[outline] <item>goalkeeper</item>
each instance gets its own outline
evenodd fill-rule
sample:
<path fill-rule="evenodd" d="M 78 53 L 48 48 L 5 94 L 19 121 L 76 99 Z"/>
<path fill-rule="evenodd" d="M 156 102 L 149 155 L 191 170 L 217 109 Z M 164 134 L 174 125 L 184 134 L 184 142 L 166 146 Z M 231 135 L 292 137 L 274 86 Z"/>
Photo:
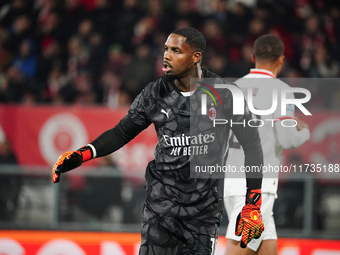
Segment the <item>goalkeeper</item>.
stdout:
<path fill-rule="evenodd" d="M 67 152 L 61 155 L 53 168 L 53 181 L 58 183 L 64 173 L 79 166 L 84 162 L 97 157 L 101 157 L 118 150 L 151 124 L 154 124 L 159 139 L 155 149 L 155 159 L 148 164 L 145 175 L 146 181 L 146 197 L 142 217 L 142 237 L 139 255 L 178 255 L 182 254 L 191 255 L 212 255 L 214 251 L 223 210 L 223 179 L 215 178 L 198 178 L 190 176 L 190 165 L 193 157 L 182 152 L 190 146 L 191 130 L 190 122 L 192 107 L 190 103 L 191 99 L 200 99 L 204 90 L 197 89 L 200 85 L 190 86 L 190 78 L 206 78 L 217 79 L 220 83 L 224 83 L 220 77 L 200 67 L 201 58 L 206 46 L 205 38 L 199 31 L 193 28 L 181 28 L 170 34 L 164 46 L 163 67 L 164 76 L 156 81 L 149 83 L 134 101 L 125 117 L 113 128 L 105 132 L 89 144 L 76 151 Z M 262 171 L 254 173 L 247 174 L 248 200 L 240 215 L 239 231 L 243 232 L 245 243 L 260 236 L 263 229 L 260 207 L 261 203 L 261 195 Z M 208 125 L 213 126 L 208 115 L 200 117 L 201 123 L 193 128 L 200 128 L 199 138 L 202 146 L 206 146 L 208 155 L 198 155 L 204 157 L 214 157 L 221 162 L 225 162 L 225 152 L 228 146 L 228 138 L 231 127 L 227 125 L 220 125 L 217 132 L 204 128 Z M 232 127 L 233 131 L 243 146 L 246 155 L 245 160 L 246 166 L 254 165 L 260 167 L 263 162 L 262 149 L 257 129 L 246 126 L 239 125 Z M 246 107 L 244 115 L 233 116 L 232 96 L 228 89 L 223 91 L 220 95 L 224 103 L 221 112 L 239 122 L 251 120 L 251 114 Z M 173 153 L 175 147 L 177 153 Z"/>

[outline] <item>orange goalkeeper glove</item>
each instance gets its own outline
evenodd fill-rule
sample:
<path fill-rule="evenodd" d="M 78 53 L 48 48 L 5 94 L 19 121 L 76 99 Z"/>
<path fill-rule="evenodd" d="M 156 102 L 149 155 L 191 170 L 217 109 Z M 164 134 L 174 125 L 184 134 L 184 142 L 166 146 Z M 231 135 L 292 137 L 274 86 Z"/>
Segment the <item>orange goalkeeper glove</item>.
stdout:
<path fill-rule="evenodd" d="M 260 210 L 262 202 L 261 193 L 261 189 L 255 189 L 253 190 L 247 190 L 246 199 L 246 205 L 242 209 L 242 210 L 238 216 L 236 221 L 236 225 L 235 234 L 240 237 L 242 233 L 240 246 L 245 249 L 248 244 L 253 238 L 258 239 L 261 235 L 264 229 L 264 225 L 262 219 L 261 211 Z"/>
<path fill-rule="evenodd" d="M 84 162 L 90 160 L 92 157 L 92 151 L 90 147 L 89 146 L 85 146 L 75 151 L 70 151 L 66 152 L 59 156 L 59 157 L 57 161 L 54 165 L 52 169 L 52 174 L 53 182 L 57 184 L 60 180 L 61 173 L 64 173 L 78 167 Z"/>

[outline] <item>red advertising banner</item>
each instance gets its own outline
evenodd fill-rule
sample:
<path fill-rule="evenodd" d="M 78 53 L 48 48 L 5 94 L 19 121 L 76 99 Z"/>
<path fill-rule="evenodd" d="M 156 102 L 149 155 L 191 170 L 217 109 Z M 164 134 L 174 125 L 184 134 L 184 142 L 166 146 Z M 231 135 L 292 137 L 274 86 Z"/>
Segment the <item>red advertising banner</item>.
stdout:
<path fill-rule="evenodd" d="M 62 107 L 43 106 L 35 107 L 5 106 L 0 106 L 0 141 L 7 137 L 12 143 L 20 165 L 43 166 L 52 166 L 60 154 L 69 150 L 74 150 L 90 142 L 103 132 L 115 126 L 126 113 L 127 109 L 114 110 L 101 107 L 86 107 L 82 106 Z M 322 168 L 339 166 L 340 160 L 340 112 L 319 112 L 309 116 L 299 116 L 308 124 L 311 131 L 311 139 L 298 149 L 284 151 L 284 164 L 292 163 L 299 164 L 321 164 Z M 124 171 L 144 171 L 145 167 L 150 160 L 154 158 L 154 150 L 157 140 L 153 125 L 144 131 L 129 143 L 114 153 L 112 157 L 120 168 Z M 87 162 L 87 166 L 98 164 L 98 160 Z M 321 171 L 320 175 L 327 175 L 327 171 Z"/>
<path fill-rule="evenodd" d="M 85 255 L 137 255 L 139 250 L 140 240 L 140 234 L 134 233 L 114 233 L 92 232 L 76 232 L 54 231 L 36 231 L 0 230 L 0 254 L 3 255 Z M 302 239 L 284 238 L 279 238 L 278 243 L 278 255 L 323 255 L 327 254 L 331 255 L 340 254 L 340 242 L 335 240 Z M 225 250 L 227 240 L 222 236 L 220 236 L 216 246 L 215 255 L 223 255 Z"/>

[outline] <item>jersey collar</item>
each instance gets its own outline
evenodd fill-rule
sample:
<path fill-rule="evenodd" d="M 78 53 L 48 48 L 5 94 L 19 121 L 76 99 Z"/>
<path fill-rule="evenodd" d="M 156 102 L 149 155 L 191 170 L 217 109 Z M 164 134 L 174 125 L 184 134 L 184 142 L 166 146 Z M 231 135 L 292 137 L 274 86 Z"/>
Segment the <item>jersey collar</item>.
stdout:
<path fill-rule="evenodd" d="M 267 75 L 273 78 L 275 78 L 274 74 L 270 71 L 263 69 L 259 69 L 253 68 L 255 69 L 251 69 L 250 72 L 252 74 L 258 74 Z"/>

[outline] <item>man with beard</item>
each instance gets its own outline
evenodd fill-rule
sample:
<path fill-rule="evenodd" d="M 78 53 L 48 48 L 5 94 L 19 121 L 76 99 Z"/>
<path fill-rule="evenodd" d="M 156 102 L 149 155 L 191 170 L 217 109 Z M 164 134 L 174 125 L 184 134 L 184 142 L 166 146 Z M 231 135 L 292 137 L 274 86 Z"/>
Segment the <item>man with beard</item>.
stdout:
<path fill-rule="evenodd" d="M 221 134 L 214 133 L 211 129 L 198 128 L 197 137 L 191 133 L 192 106 L 189 101 L 194 98 L 199 99 L 204 90 L 198 88 L 203 85 L 197 82 L 191 87 L 190 78 L 211 78 L 220 83 L 225 83 L 220 77 L 206 70 L 201 69 L 200 64 L 206 45 L 204 36 L 197 30 L 193 28 L 182 28 L 171 33 L 167 39 L 164 46 L 163 66 L 162 71 L 166 74 L 161 78 L 148 84 L 133 102 L 126 116 L 112 129 L 105 132 L 89 144 L 76 151 L 67 152 L 61 155 L 53 168 L 53 182 L 59 182 L 61 174 L 79 166 L 85 161 L 110 154 L 126 144 L 153 122 L 157 133 L 158 141 L 155 151 L 155 159 L 150 162 L 146 169 L 146 197 L 142 217 L 142 238 L 140 250 L 140 254 L 156 255 L 169 254 L 186 254 L 204 255 L 213 254 L 222 215 L 223 203 L 223 179 L 215 178 L 199 178 L 191 176 L 190 167 L 193 159 L 189 148 L 193 143 L 197 146 L 208 146 L 196 150 L 197 156 L 208 157 L 213 154 L 219 163 L 224 162 L 226 150 L 228 146 L 228 136 L 231 128 L 243 146 L 246 157 L 245 166 L 261 166 L 263 158 L 261 146 L 257 130 L 249 127 L 224 125 L 219 127 Z M 239 228 L 243 233 L 243 240 L 247 243 L 253 238 L 258 238 L 263 230 L 260 208 L 261 204 L 261 193 L 262 171 L 247 174 L 248 199 L 240 215 Z M 232 95 L 228 89 L 221 93 L 223 103 L 219 108 L 224 116 L 231 118 L 238 122 L 251 119 L 251 114 L 246 107 L 244 115 L 233 116 Z M 200 117 L 200 122 L 208 123 L 209 117 L 205 115 Z M 257 214 L 256 218 L 250 216 Z"/>

